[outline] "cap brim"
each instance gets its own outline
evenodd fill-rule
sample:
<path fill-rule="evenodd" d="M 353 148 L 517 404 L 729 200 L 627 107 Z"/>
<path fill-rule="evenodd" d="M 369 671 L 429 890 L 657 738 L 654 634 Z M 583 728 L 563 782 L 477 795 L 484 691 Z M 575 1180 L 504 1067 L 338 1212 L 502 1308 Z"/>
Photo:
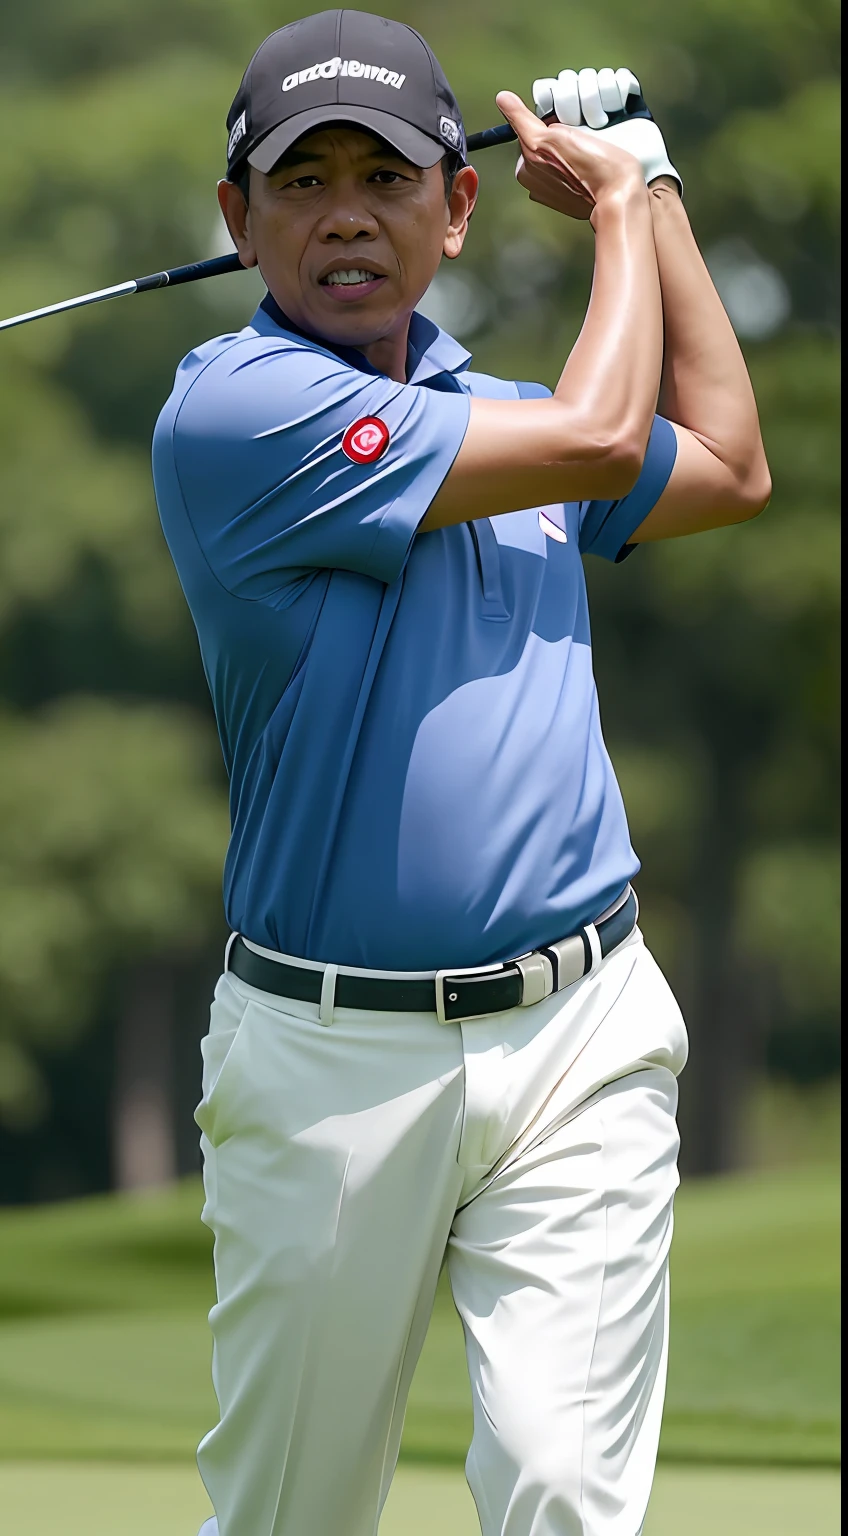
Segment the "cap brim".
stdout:
<path fill-rule="evenodd" d="M 266 175 L 287 150 L 306 133 L 331 123 L 349 123 L 368 129 L 389 143 L 413 164 L 421 168 L 431 167 L 443 158 L 446 147 L 403 119 L 367 106 L 350 106 L 339 104 L 328 105 L 310 109 L 289 118 L 272 130 L 247 157 L 249 164 Z"/>

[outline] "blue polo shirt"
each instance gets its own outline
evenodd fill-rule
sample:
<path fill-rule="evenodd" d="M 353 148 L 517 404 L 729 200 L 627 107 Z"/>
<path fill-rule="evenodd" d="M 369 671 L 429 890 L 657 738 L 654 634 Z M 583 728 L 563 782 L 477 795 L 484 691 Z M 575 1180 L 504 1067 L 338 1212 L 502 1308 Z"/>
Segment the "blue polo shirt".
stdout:
<path fill-rule="evenodd" d="M 154 481 L 163 528 L 195 622 L 229 776 L 232 830 L 223 883 L 228 924 L 261 946 L 310 959 L 378 969 L 424 970 L 500 961 L 566 935 L 611 903 L 638 869 L 616 780 L 602 737 L 594 679 L 582 554 L 616 560 L 667 484 L 677 448 L 672 426 L 657 417 L 640 479 L 627 498 L 523 510 L 423 534 L 417 530 L 463 443 L 472 396 L 508 399 L 548 395 L 548 390 L 469 372 L 470 354 L 424 317 L 412 319 L 406 385 L 375 372 L 359 352 L 325 346 L 297 331 L 269 297 L 245 329 L 207 342 L 184 359 L 154 433 Z M 351 439 L 351 426 L 376 417 L 376 431 Z"/>

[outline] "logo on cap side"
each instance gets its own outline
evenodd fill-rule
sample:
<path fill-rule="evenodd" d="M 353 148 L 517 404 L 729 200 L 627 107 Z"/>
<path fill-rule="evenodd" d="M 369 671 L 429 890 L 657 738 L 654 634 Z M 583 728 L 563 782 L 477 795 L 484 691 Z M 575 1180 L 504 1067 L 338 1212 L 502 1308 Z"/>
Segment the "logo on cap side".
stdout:
<path fill-rule="evenodd" d="M 227 147 L 227 159 L 231 159 L 235 148 L 240 141 L 246 134 L 246 113 L 243 111 L 231 130 Z"/>
<path fill-rule="evenodd" d="M 369 79 L 400 90 L 407 76 L 374 64 L 365 64 L 355 60 L 343 60 L 337 56 L 328 60 L 290 74 L 282 81 L 282 91 L 287 92 L 303 84 L 321 79 L 333 79 L 339 76 L 344 77 Z"/>
<path fill-rule="evenodd" d="M 376 417 L 364 417 L 355 422 L 347 429 L 342 440 L 342 450 L 351 461 L 358 464 L 365 464 L 373 462 L 380 458 L 387 449 L 390 439 L 389 429 L 381 419 Z"/>
<path fill-rule="evenodd" d="M 442 138 L 455 149 L 461 150 L 462 138 L 460 126 L 449 116 L 441 115 L 439 125 L 439 130 Z"/>

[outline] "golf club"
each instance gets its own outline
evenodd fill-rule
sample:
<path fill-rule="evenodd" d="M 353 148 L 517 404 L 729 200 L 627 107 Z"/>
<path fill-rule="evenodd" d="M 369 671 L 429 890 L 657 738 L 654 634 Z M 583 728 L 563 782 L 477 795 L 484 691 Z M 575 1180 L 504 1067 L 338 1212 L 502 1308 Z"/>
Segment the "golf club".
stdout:
<path fill-rule="evenodd" d="M 38 319 L 80 308 L 110 299 L 186 283 L 242 270 L 238 254 L 234 253 L 165 270 L 123 282 L 0 321 L 0 331 L 11 329 Z M 509 124 L 501 124 L 470 135 L 467 142 L 468 153 L 514 140 L 518 137 Z"/>

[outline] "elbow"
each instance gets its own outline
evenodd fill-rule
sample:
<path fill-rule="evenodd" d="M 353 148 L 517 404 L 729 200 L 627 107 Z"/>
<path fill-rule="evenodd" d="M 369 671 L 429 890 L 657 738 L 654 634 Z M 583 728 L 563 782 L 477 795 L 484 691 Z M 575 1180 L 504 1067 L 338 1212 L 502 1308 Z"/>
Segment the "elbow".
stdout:
<path fill-rule="evenodd" d="M 592 487 L 588 492 L 591 497 L 606 500 L 618 500 L 628 495 L 635 485 L 642 470 L 647 444 L 644 439 L 621 433 L 606 435 L 596 431 L 586 434 L 582 445 L 584 461 L 591 470 Z"/>
<path fill-rule="evenodd" d="M 613 488 L 610 492 L 610 499 L 621 499 L 633 490 L 642 472 L 647 443 L 629 440 L 622 440 L 615 445 L 610 457 L 609 470 L 613 483 Z"/>
<path fill-rule="evenodd" d="M 749 503 L 750 509 L 748 513 L 749 518 L 758 516 L 766 509 L 771 499 L 772 491 L 772 478 L 767 464 L 764 458 L 761 474 L 749 496 Z"/>
<path fill-rule="evenodd" d="M 719 460 L 720 468 L 715 486 L 714 517 L 713 527 L 736 525 L 752 520 L 762 513 L 770 501 L 772 490 L 772 481 L 762 442 L 758 440 L 744 455 L 740 451 L 735 458 L 729 454 Z"/>
<path fill-rule="evenodd" d="M 765 455 L 761 453 L 756 464 L 751 466 L 749 470 L 737 483 L 734 522 L 742 522 L 749 521 L 759 516 L 768 506 L 772 492 L 772 481 Z"/>

